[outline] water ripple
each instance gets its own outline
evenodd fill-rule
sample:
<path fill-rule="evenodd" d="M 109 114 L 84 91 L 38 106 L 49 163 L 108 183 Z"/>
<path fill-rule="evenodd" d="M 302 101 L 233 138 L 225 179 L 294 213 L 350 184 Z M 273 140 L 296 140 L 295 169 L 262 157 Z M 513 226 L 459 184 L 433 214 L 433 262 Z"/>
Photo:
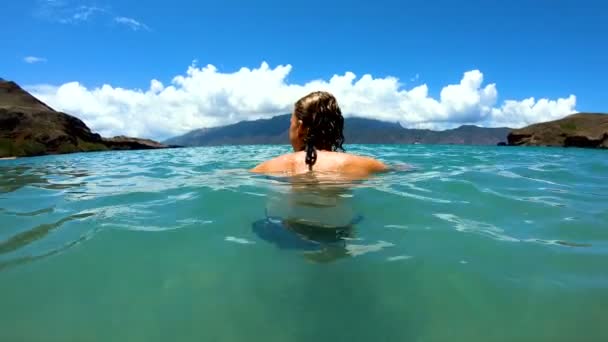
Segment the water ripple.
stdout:
<path fill-rule="evenodd" d="M 327 182 L 320 174 L 312 181 L 308 178 L 269 177 L 250 174 L 247 170 L 259 162 L 288 151 L 289 146 L 233 146 L 152 151 L 110 152 L 56 156 L 0 161 L 0 262 L 4 265 L 55 255 L 92 238 L 101 230 L 157 232 L 218 227 L 242 227 L 223 234 L 227 242 L 256 242 L 252 236 L 245 236 L 242 229 L 262 216 L 264 207 L 278 196 L 289 206 L 289 199 L 306 208 L 298 213 L 326 210 L 340 204 L 343 211 L 364 217 L 356 231 L 361 236 L 345 236 L 342 254 L 368 257 L 404 244 L 404 234 L 437 234 L 445 224 L 460 233 L 470 233 L 501 242 L 521 242 L 558 248 L 579 247 L 601 254 L 608 250 L 608 232 L 601 228 L 607 218 L 608 158 L 600 151 L 553 149 L 533 149 L 449 146 L 349 146 L 349 151 L 378 158 L 395 167 L 395 171 L 360 182 L 331 179 Z M 403 253 L 391 256 L 383 255 L 385 261 L 405 260 Z M 361 237 L 378 242 L 370 244 L 352 243 Z M 380 233 L 370 226 L 390 228 Z M 461 238 L 470 239 L 471 234 L 462 234 Z M 339 222 L 353 219 L 340 216 Z M 263 244 L 255 244 L 254 248 L 262 248 Z M 300 196 L 289 197 L 296 191 Z"/>

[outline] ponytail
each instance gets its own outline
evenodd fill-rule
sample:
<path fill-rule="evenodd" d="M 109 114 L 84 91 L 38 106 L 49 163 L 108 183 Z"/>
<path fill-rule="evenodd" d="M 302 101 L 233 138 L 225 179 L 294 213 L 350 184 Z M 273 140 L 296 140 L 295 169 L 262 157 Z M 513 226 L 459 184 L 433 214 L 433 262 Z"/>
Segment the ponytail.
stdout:
<path fill-rule="evenodd" d="M 308 166 L 309 167 L 309 171 L 312 171 L 312 166 L 316 163 L 317 157 L 317 152 L 315 147 L 314 146 L 314 140 L 315 136 L 311 129 L 310 129 L 307 137 L 305 143 L 305 149 L 306 153 L 305 162 Z"/>

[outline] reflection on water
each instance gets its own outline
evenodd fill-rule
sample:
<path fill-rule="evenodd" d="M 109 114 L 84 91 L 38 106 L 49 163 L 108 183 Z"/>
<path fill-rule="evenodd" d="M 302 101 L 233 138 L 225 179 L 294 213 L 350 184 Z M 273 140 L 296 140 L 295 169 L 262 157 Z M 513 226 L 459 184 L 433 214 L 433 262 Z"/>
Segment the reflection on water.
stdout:
<path fill-rule="evenodd" d="M 70 248 L 75 246 L 84 241 L 92 237 L 92 233 L 90 234 L 86 234 L 81 236 L 77 239 L 73 241 L 69 241 L 63 245 L 55 247 L 54 249 L 47 250 L 41 253 L 17 257 L 4 261 L 0 261 L 0 271 L 7 268 L 30 262 L 34 261 L 58 254 L 66 251 Z"/>
<path fill-rule="evenodd" d="M 43 224 L 36 226 L 31 229 L 15 235 L 6 240 L 7 241 L 0 242 L 0 255 L 11 252 L 43 238 L 53 231 L 61 227 L 65 223 L 73 220 L 86 218 L 93 215 L 89 213 L 81 213 L 83 214 L 72 215 L 55 222 L 48 224 Z"/>
<path fill-rule="evenodd" d="M 76 178 L 85 177 L 89 174 L 84 170 L 79 169 L 65 165 L 59 167 L 38 165 L 34 166 L 24 165 L 17 165 L 13 167 L 0 166 L 0 194 L 13 192 L 25 187 L 31 186 L 51 190 L 60 190 L 78 187 L 85 184 L 79 182 L 69 181 Z"/>
<path fill-rule="evenodd" d="M 74 236 L 70 234 L 62 234 L 68 239 L 60 239 L 56 242 L 47 241 L 48 237 L 70 222 L 78 220 L 83 220 L 94 215 L 86 212 L 77 213 L 63 212 L 56 207 L 63 199 L 57 196 L 64 192 L 74 191 L 86 185 L 83 179 L 91 174 L 80 168 L 77 163 L 67 160 L 62 162 L 47 165 L 46 163 L 20 164 L 12 166 L 0 165 L 0 204 L 0 239 L 0 269 L 36 260 L 62 252 L 86 239 L 90 231 L 79 232 Z M 11 163 L 19 163 L 22 161 L 14 161 Z"/>

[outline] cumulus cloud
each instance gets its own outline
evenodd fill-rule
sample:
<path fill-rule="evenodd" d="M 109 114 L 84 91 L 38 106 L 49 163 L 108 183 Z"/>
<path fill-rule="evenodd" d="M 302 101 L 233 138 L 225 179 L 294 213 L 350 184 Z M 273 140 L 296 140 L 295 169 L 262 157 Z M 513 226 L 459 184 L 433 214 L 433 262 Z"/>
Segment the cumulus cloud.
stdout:
<path fill-rule="evenodd" d="M 465 71 L 460 82 L 443 86 L 438 98 L 430 97 L 428 87 L 425 83 L 406 90 L 396 77 L 375 78 L 368 74 L 358 77 L 352 71 L 326 79 L 312 80 L 303 84 L 288 83 L 287 78 L 292 69 L 292 65 L 279 65 L 273 68 L 264 62 L 258 68 L 245 68 L 232 72 L 222 72 L 212 65 L 201 67 L 191 65 L 185 74 L 174 77 L 168 86 L 157 80 L 151 80 L 148 89 L 126 89 L 106 84 L 96 88 L 89 88 L 76 81 L 57 86 L 46 85 L 27 87 L 32 93 L 56 109 L 79 116 L 93 129 L 107 136 L 122 134 L 160 139 L 182 134 L 194 129 L 234 123 L 243 120 L 266 118 L 290 112 L 295 101 L 311 91 L 324 90 L 332 92 L 337 98 L 345 116 L 359 116 L 400 123 L 405 127 L 443 129 L 465 124 L 518 127 L 537 122 L 556 119 L 575 111 L 576 99 L 574 95 L 557 99 L 541 99 L 507 100 L 498 104 L 498 91 L 495 84 L 485 84 L 481 70 Z"/>
<path fill-rule="evenodd" d="M 22 60 L 27 63 L 29 64 L 42 63 L 47 61 L 47 59 L 42 57 L 31 56 L 27 56 Z"/>
<path fill-rule="evenodd" d="M 114 20 L 116 23 L 128 26 L 129 27 L 133 30 L 136 31 L 141 30 L 145 30 L 149 31 L 150 30 L 148 26 L 132 18 L 124 17 L 115 17 Z"/>

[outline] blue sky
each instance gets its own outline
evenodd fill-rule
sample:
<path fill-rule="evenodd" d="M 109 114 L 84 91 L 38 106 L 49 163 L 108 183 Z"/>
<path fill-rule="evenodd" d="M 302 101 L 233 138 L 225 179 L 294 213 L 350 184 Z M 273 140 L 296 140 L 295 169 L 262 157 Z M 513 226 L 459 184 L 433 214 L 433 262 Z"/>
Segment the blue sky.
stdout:
<path fill-rule="evenodd" d="M 554 100 L 575 94 L 577 111 L 608 111 L 608 2 L 547 0 L 477 1 L 295 1 L 131 1 L 23 0 L 1 2 L 0 14 L 4 29 L 0 57 L 0 76 L 37 89 L 42 97 L 59 106 L 93 117 L 81 106 L 61 102 L 54 93 L 45 93 L 35 85 L 59 87 L 74 81 L 91 92 L 105 84 L 117 88 L 147 91 L 153 78 L 168 86 L 177 75 L 187 76 L 186 71 L 194 59 L 200 67 L 211 63 L 220 73 L 233 74 L 243 67 L 256 70 L 265 60 L 271 70 L 281 65 L 292 66 L 282 81 L 287 84 L 304 85 L 314 80 L 329 81 L 332 76 L 353 72 L 357 78 L 369 73 L 374 79 L 397 78 L 400 89 L 408 90 L 424 84 L 428 86 L 428 96 L 438 100 L 443 87 L 461 82 L 466 71 L 479 70 L 483 75 L 483 85 L 496 84 L 497 98 L 492 107 L 500 108 L 505 100 L 521 101 L 530 97 Z M 395 118 L 406 124 L 425 126 L 426 121 Z M 196 120 L 190 124 L 217 124 L 231 121 Z M 482 124 L 488 120 L 485 116 L 470 121 Z M 471 117 L 464 115 L 457 122 L 466 122 Z M 144 132 L 155 136 L 173 133 Z M 443 122 L 441 109 L 435 122 Z M 229 117 L 247 117 L 230 112 Z M 408 116 L 409 109 L 398 115 Z"/>

